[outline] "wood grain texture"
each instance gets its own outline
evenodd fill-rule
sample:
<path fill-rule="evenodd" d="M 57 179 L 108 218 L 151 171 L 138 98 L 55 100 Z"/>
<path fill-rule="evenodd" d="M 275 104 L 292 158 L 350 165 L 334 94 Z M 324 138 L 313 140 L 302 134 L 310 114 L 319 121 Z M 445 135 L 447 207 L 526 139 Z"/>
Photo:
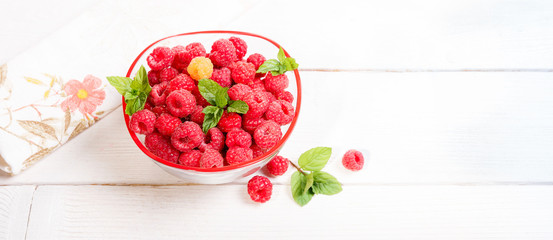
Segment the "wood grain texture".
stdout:
<path fill-rule="evenodd" d="M 295 161 L 301 153 L 314 146 L 329 146 L 334 148 L 334 154 L 325 170 L 335 174 L 343 183 L 372 184 L 541 184 L 553 182 L 553 148 L 553 88 L 552 73 L 404 73 L 342 72 L 325 73 L 315 72 L 302 72 L 303 86 L 303 104 L 296 130 L 282 150 L 281 154 Z M 185 183 L 165 173 L 139 151 L 131 140 L 124 126 L 121 110 L 117 110 L 87 131 L 24 173 L 15 177 L 0 176 L 0 184 L 181 184 Z M 365 149 L 368 157 L 364 171 L 352 173 L 341 167 L 340 156 L 349 148 Z M 274 182 L 289 183 L 290 170 L 285 177 L 275 178 Z"/>
<path fill-rule="evenodd" d="M 0 239 L 24 239 L 26 234 L 28 218 L 31 206 L 33 194 L 35 190 L 35 186 L 0 186 Z"/>
<path fill-rule="evenodd" d="M 288 184 L 274 186 L 272 199 L 264 204 L 257 204 L 248 199 L 245 186 L 205 186 L 139 187 L 117 186 L 40 186 L 35 194 L 27 239 L 220 239 L 253 239 L 261 236 L 265 239 L 470 239 L 553 239 L 553 209 L 549 206 L 553 199 L 553 186 L 466 186 L 462 187 L 426 186 L 344 186 L 344 192 L 334 196 L 317 196 L 305 207 L 301 208 L 292 201 Z"/>

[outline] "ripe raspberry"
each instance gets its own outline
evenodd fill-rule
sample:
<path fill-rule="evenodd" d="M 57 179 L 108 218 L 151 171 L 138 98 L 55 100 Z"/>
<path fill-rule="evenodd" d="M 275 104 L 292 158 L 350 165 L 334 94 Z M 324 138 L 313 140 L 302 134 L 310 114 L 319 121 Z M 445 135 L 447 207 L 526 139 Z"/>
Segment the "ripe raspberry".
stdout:
<path fill-rule="evenodd" d="M 288 159 L 281 156 L 276 156 L 266 165 L 269 172 L 271 174 L 275 176 L 280 176 L 284 174 L 287 170 L 288 169 L 289 161 Z"/>
<path fill-rule="evenodd" d="M 293 103 L 294 99 L 294 96 L 288 91 L 283 91 L 276 94 L 275 95 L 276 99 L 278 100 L 282 100 L 286 101 L 290 103 Z"/>
<path fill-rule="evenodd" d="M 267 74 L 266 78 L 264 79 L 265 85 L 265 89 L 273 93 L 278 93 L 282 91 L 288 87 L 289 81 L 286 75 L 284 74 L 274 76 L 271 74 Z"/>
<path fill-rule="evenodd" d="M 276 100 L 270 104 L 265 114 L 266 119 L 275 121 L 277 123 L 281 125 L 285 125 L 289 123 L 293 120 L 294 114 L 295 116 L 294 108 L 291 103 L 288 102 L 283 100 Z"/>
<path fill-rule="evenodd" d="M 249 194 L 251 199 L 256 202 L 263 203 L 269 200 L 270 200 L 272 193 L 272 188 L 273 186 L 269 179 L 263 176 L 261 176 L 257 175 L 248 181 L 247 187 L 248 193 Z"/>
<path fill-rule="evenodd" d="M 215 127 L 209 129 L 203 140 L 203 141 L 198 147 L 200 151 L 204 152 L 208 148 L 220 151 L 223 149 L 225 141 L 225 137 L 221 130 Z"/>
<path fill-rule="evenodd" d="M 344 155 L 342 159 L 342 163 L 345 168 L 354 171 L 358 171 L 362 169 L 364 164 L 364 158 L 361 152 L 352 149 L 352 150 L 347 151 Z"/>
<path fill-rule="evenodd" d="M 276 145 L 281 138 L 282 138 L 282 134 L 280 126 L 276 122 L 269 120 L 260 125 L 254 132 L 254 139 L 256 144 L 260 147 L 265 149 L 269 149 Z"/>
<path fill-rule="evenodd" d="M 154 126 L 156 121 L 156 117 L 154 113 L 152 111 L 145 109 L 139 111 L 134 113 L 131 117 L 130 123 L 129 124 L 132 131 L 139 134 L 149 134 L 153 132 L 154 130 Z"/>
<path fill-rule="evenodd" d="M 198 150 L 192 150 L 190 151 L 181 153 L 181 154 L 178 160 L 179 163 L 185 166 L 192 167 L 200 167 L 200 160 L 202 156 L 202 153 Z"/>
<path fill-rule="evenodd" d="M 168 68 L 162 69 L 159 76 L 160 78 L 159 80 L 163 82 L 164 81 L 169 81 L 176 77 L 179 73 L 177 69 L 170 67 Z"/>
<path fill-rule="evenodd" d="M 183 152 L 189 151 L 200 145 L 204 138 L 204 135 L 199 125 L 193 122 L 188 121 L 182 123 L 176 128 L 171 136 L 171 142 L 174 147 L 180 151 Z"/>
<path fill-rule="evenodd" d="M 242 39 L 233 36 L 229 38 L 229 42 L 230 40 L 234 46 L 236 50 L 237 60 L 242 60 L 245 55 L 247 51 L 247 46 L 246 42 Z"/>
<path fill-rule="evenodd" d="M 192 93 L 196 100 L 197 104 L 202 106 L 203 107 L 210 105 L 208 101 L 203 97 L 199 91 L 198 86 L 196 85 L 193 90 Z"/>
<path fill-rule="evenodd" d="M 165 105 L 158 105 L 160 106 L 156 106 L 152 108 L 152 113 L 153 111 L 156 115 L 156 117 L 158 117 L 162 115 L 164 113 L 169 113 Z"/>
<path fill-rule="evenodd" d="M 186 90 L 178 90 L 170 93 L 167 97 L 166 104 L 169 111 L 173 116 L 181 118 L 188 116 L 192 112 L 196 105 L 196 101 L 194 96 L 190 92 Z"/>
<path fill-rule="evenodd" d="M 233 62 L 237 61 L 236 50 L 232 42 L 226 39 L 219 39 L 213 43 L 211 51 L 209 57 L 215 66 L 221 67 L 225 67 L 229 66 Z"/>
<path fill-rule="evenodd" d="M 187 63 L 184 59 L 184 55 L 186 51 L 184 46 L 180 45 L 178 45 L 170 49 L 173 51 L 174 55 L 174 59 L 172 65 L 172 67 L 176 69 L 180 72 L 181 72 L 188 66 L 189 60 Z"/>
<path fill-rule="evenodd" d="M 269 102 L 269 104 L 277 100 L 275 96 L 270 92 L 265 92 L 265 96 L 266 95 Z"/>
<path fill-rule="evenodd" d="M 153 51 L 147 58 L 147 64 L 150 66 L 151 70 L 160 70 L 169 67 L 172 63 L 174 58 L 174 54 L 170 48 L 166 47 L 158 47 L 153 50 Z"/>
<path fill-rule="evenodd" d="M 252 90 L 266 91 L 264 83 L 264 81 L 259 78 L 256 77 L 248 86 L 252 88 Z"/>
<path fill-rule="evenodd" d="M 152 102 L 155 106 L 164 105 L 168 94 L 167 90 L 168 82 L 161 82 L 161 83 L 154 85 L 151 90 L 149 94 L 149 98 L 151 99 L 151 104 Z"/>
<path fill-rule="evenodd" d="M 152 86 L 156 85 L 156 84 L 160 83 L 159 71 L 157 71 L 149 70 L 147 75 L 148 77 L 149 85 Z"/>
<path fill-rule="evenodd" d="M 170 140 L 159 133 L 154 132 L 145 136 L 145 145 L 150 152 L 159 157 L 170 162 L 176 163 L 178 160 L 180 152 L 172 146 Z"/>
<path fill-rule="evenodd" d="M 236 147 L 244 147 L 248 148 L 251 146 L 252 142 L 251 135 L 245 131 L 239 128 L 235 128 L 235 129 L 227 133 L 225 142 L 228 148 Z"/>
<path fill-rule="evenodd" d="M 227 92 L 231 100 L 243 100 L 246 94 L 250 93 L 252 90 L 250 87 L 244 84 L 236 84 L 231 87 L 230 88 Z"/>
<path fill-rule="evenodd" d="M 229 113 L 225 110 L 220 120 L 217 125 L 218 128 L 223 132 L 229 132 L 233 130 L 235 128 L 240 128 L 242 119 L 240 115 L 236 113 L 233 112 Z"/>
<path fill-rule="evenodd" d="M 229 148 L 226 154 L 226 161 L 227 161 L 229 165 L 233 165 L 246 161 L 253 159 L 253 153 L 251 149 L 247 147 L 233 147 Z"/>
<path fill-rule="evenodd" d="M 150 112 L 153 108 L 151 103 L 149 103 L 148 98 L 146 102 L 144 105 L 144 109 L 150 110 Z M 156 116 L 157 118 L 157 113 Z"/>
<path fill-rule="evenodd" d="M 245 116 L 243 116 L 242 119 L 242 128 L 246 131 L 251 134 L 253 134 L 256 128 L 261 124 L 266 121 L 265 119 L 261 118 L 252 118 Z"/>
<path fill-rule="evenodd" d="M 196 87 L 195 82 L 191 77 L 186 74 L 178 74 L 177 76 L 172 79 L 169 83 L 167 91 L 170 93 L 176 90 L 180 90 L 183 89 L 191 92 Z"/>
<path fill-rule="evenodd" d="M 252 91 L 245 96 L 243 100 L 249 106 L 249 110 L 248 111 L 244 116 L 246 116 L 250 118 L 259 118 L 263 116 L 269 105 L 269 100 L 266 95 L 263 91 Z"/>
<path fill-rule="evenodd" d="M 252 63 L 248 63 L 243 61 L 238 61 L 228 66 L 229 67 L 231 71 L 231 76 L 232 80 L 236 83 L 240 83 L 248 85 L 253 83 L 255 76 L 255 67 Z"/>
<path fill-rule="evenodd" d="M 213 149 L 207 148 L 200 159 L 200 167 L 203 168 L 211 168 L 222 167 L 224 159 L 223 158 L 219 151 Z"/>
<path fill-rule="evenodd" d="M 195 107 L 190 115 L 190 120 L 200 125 L 202 125 L 204 121 L 205 114 L 201 111 L 203 111 L 203 107 L 200 105 L 196 105 L 196 107 Z"/>
<path fill-rule="evenodd" d="M 258 53 L 253 53 L 255 54 L 251 54 L 247 59 L 247 62 L 254 64 L 256 70 L 258 70 L 261 65 L 266 61 L 266 58 L 262 55 Z"/>
<path fill-rule="evenodd" d="M 224 67 L 220 69 L 214 69 L 210 79 L 216 82 L 221 86 L 224 87 L 230 87 L 232 84 L 231 76 L 231 72 L 228 68 Z"/>
<path fill-rule="evenodd" d="M 192 60 L 193 59 L 197 57 L 206 57 L 206 51 L 204 47 L 201 43 L 195 42 L 187 45 L 185 49 L 186 51 L 183 57 L 184 57 L 185 62 L 190 63 Z"/>
<path fill-rule="evenodd" d="M 254 144 L 249 148 L 252 149 L 253 153 L 253 158 L 256 158 L 262 155 L 266 152 L 268 151 L 265 149 L 260 148 L 260 147 L 255 144 Z"/>
<path fill-rule="evenodd" d="M 203 57 L 197 57 L 193 59 L 192 59 L 190 63 L 187 68 L 188 73 L 192 79 L 198 80 L 211 77 L 213 70 L 213 65 L 210 59 Z"/>
<path fill-rule="evenodd" d="M 170 114 L 166 113 L 163 113 L 156 119 L 155 126 L 159 133 L 166 136 L 171 136 L 176 128 L 181 124 L 181 120 L 179 118 L 175 117 Z"/>

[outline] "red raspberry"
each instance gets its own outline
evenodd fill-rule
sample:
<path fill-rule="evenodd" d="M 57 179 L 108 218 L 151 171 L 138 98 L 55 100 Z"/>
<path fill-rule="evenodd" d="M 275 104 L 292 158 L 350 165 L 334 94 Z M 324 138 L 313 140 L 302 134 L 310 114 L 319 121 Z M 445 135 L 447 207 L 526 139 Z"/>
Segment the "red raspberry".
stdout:
<path fill-rule="evenodd" d="M 270 92 L 265 92 L 265 96 L 266 95 L 269 102 L 269 104 L 275 101 L 276 100 L 277 100 L 275 96 Z"/>
<path fill-rule="evenodd" d="M 276 122 L 269 120 L 260 125 L 254 132 L 254 139 L 256 144 L 260 147 L 265 149 L 269 149 L 276 145 L 281 138 L 282 138 L 282 134 L 280 126 Z"/>
<path fill-rule="evenodd" d="M 148 101 L 148 98 L 146 102 L 144 105 L 144 109 L 150 110 L 150 112 L 153 108 L 152 104 Z M 157 118 L 157 113 L 156 116 Z"/>
<path fill-rule="evenodd" d="M 171 142 L 174 147 L 180 151 L 183 152 L 189 151 L 200 145 L 201 141 L 203 143 L 204 135 L 199 125 L 193 122 L 188 121 L 182 123 L 176 128 L 171 136 Z"/>
<path fill-rule="evenodd" d="M 231 148 L 234 147 L 244 147 L 248 148 L 251 146 L 252 142 L 251 135 L 245 131 L 239 128 L 235 128 L 235 129 L 227 133 L 226 138 L 226 143 L 227 147 Z"/>
<path fill-rule="evenodd" d="M 180 152 L 172 146 L 170 140 L 159 133 L 154 132 L 145 136 L 145 145 L 150 152 L 159 157 L 170 162 L 176 163 L 178 160 Z"/>
<path fill-rule="evenodd" d="M 273 186 L 269 179 L 263 176 L 261 176 L 257 175 L 248 181 L 247 187 L 248 193 L 249 194 L 251 199 L 256 202 L 263 203 L 269 200 L 270 200 L 272 193 L 272 188 Z"/>
<path fill-rule="evenodd" d="M 253 153 L 253 158 L 256 158 L 262 155 L 266 152 L 268 151 L 265 149 L 260 148 L 260 147 L 255 144 L 254 144 L 249 148 L 252 149 Z"/>
<path fill-rule="evenodd" d="M 229 113 L 225 110 L 217 126 L 222 132 L 229 132 L 236 128 L 240 128 L 242 119 L 240 115 L 236 113 L 233 112 Z"/>
<path fill-rule="evenodd" d="M 228 68 L 224 67 L 220 69 L 214 69 L 210 79 L 218 83 L 220 86 L 225 87 L 230 87 L 232 84 L 231 76 L 231 72 Z"/>
<path fill-rule="evenodd" d="M 345 168 L 354 171 L 358 171 L 362 169 L 364 164 L 364 158 L 361 152 L 352 149 L 352 150 L 347 151 L 344 155 L 342 159 L 342 163 Z"/>
<path fill-rule="evenodd" d="M 231 87 L 230 88 L 227 92 L 231 100 L 243 100 L 246 94 L 250 93 L 252 90 L 250 87 L 244 84 L 236 84 Z"/>
<path fill-rule="evenodd" d="M 203 168 L 211 168 L 222 167 L 224 159 L 223 158 L 219 151 L 213 149 L 207 148 L 200 159 L 200 167 Z"/>
<path fill-rule="evenodd" d="M 259 118 L 263 116 L 269 105 L 269 100 L 266 95 L 265 92 L 261 91 L 252 91 L 245 96 L 243 100 L 247 104 L 249 108 L 248 112 L 243 115 L 251 118 Z"/>
<path fill-rule="evenodd" d="M 180 72 L 181 72 L 187 67 L 189 62 L 186 62 L 184 59 L 184 55 L 186 51 L 184 46 L 180 45 L 178 45 L 170 49 L 173 51 L 174 55 L 174 59 L 172 65 L 172 67 L 176 69 Z"/>
<path fill-rule="evenodd" d="M 194 96 L 190 92 L 186 90 L 178 90 L 170 93 L 167 97 L 166 104 L 169 111 L 173 116 L 181 118 L 188 116 L 192 112 L 196 105 L 196 101 Z"/>
<path fill-rule="evenodd" d="M 200 160 L 202 156 L 202 153 L 198 150 L 192 150 L 190 151 L 181 153 L 181 154 L 178 160 L 179 163 L 185 166 L 192 167 L 200 167 Z"/>
<path fill-rule="evenodd" d="M 237 83 L 247 84 L 248 85 L 253 83 L 255 76 L 255 67 L 252 63 L 248 63 L 243 61 L 239 61 L 229 65 L 229 67 L 231 71 L 231 77 L 234 82 Z"/>
<path fill-rule="evenodd" d="M 225 141 L 225 137 L 221 130 L 215 127 L 211 128 L 211 130 L 210 128 L 204 138 L 203 142 L 198 146 L 199 150 L 203 152 L 208 148 L 220 151 L 223 149 Z"/>
<path fill-rule="evenodd" d="M 156 106 L 152 108 L 152 112 L 154 112 L 158 118 L 160 116 L 164 113 L 169 113 L 165 105 L 158 105 L 160 106 Z"/>
<path fill-rule="evenodd" d="M 153 50 L 153 51 L 147 58 L 147 64 L 150 66 L 151 70 L 160 70 L 169 67 L 172 63 L 174 58 L 174 54 L 170 48 L 166 47 L 158 47 Z"/>
<path fill-rule="evenodd" d="M 190 63 L 190 62 L 193 58 L 200 57 L 205 57 L 206 55 L 206 51 L 204 47 L 201 43 L 195 42 L 187 45 L 185 49 L 186 51 L 184 55 L 184 60 L 186 63 Z"/>
<path fill-rule="evenodd" d="M 160 78 L 159 80 L 163 82 L 164 81 L 169 81 L 176 77 L 179 73 L 177 69 L 170 67 L 168 68 L 162 69 L 159 76 Z"/>
<path fill-rule="evenodd" d="M 177 76 L 172 79 L 169 83 L 167 91 L 170 93 L 176 90 L 180 90 L 183 89 L 192 92 L 195 87 L 196 87 L 195 82 L 191 77 L 186 74 L 178 74 Z"/>
<path fill-rule="evenodd" d="M 165 104 L 167 95 L 168 95 L 168 91 L 166 91 L 168 86 L 168 82 L 161 82 L 161 83 L 154 85 L 151 90 L 149 94 L 152 103 L 157 106 Z"/>
<path fill-rule="evenodd" d="M 147 75 L 150 86 L 153 86 L 161 82 L 160 80 L 159 71 L 157 71 L 149 70 Z"/>
<path fill-rule="evenodd" d="M 258 53 L 254 53 L 247 58 L 247 62 L 254 64 L 256 70 L 258 70 L 261 65 L 266 61 L 266 58 L 262 55 Z"/>
<path fill-rule="evenodd" d="M 266 78 L 264 80 L 265 85 L 265 89 L 273 93 L 278 93 L 282 91 L 288 87 L 289 81 L 286 75 L 284 74 L 274 76 L 271 74 L 267 74 Z"/>
<path fill-rule="evenodd" d="M 252 88 L 252 90 L 267 91 L 265 90 L 264 81 L 260 79 L 262 78 L 257 78 L 257 76 L 248 86 Z"/>
<path fill-rule="evenodd" d="M 246 131 L 251 134 L 253 134 L 256 128 L 266 120 L 262 118 L 251 118 L 244 116 L 242 118 L 242 128 Z"/>
<path fill-rule="evenodd" d="M 190 115 L 190 120 L 200 125 L 203 125 L 205 114 L 201 111 L 203 111 L 203 107 L 200 105 L 196 105 L 196 107 L 195 107 Z"/>
<path fill-rule="evenodd" d="M 288 169 L 289 161 L 288 159 L 281 156 L 275 156 L 267 165 L 267 169 L 269 173 L 275 176 L 280 176 L 284 174 L 287 170 Z"/>
<path fill-rule="evenodd" d="M 210 105 L 207 101 L 201 94 L 199 91 L 198 86 L 195 86 L 192 92 L 192 93 L 196 100 L 197 104 L 202 106 L 203 107 Z"/>
<path fill-rule="evenodd" d="M 242 60 L 245 55 L 247 51 L 247 46 L 246 42 L 242 39 L 233 36 L 229 38 L 229 42 L 230 40 L 234 46 L 236 50 L 237 59 L 240 60 Z"/>
<path fill-rule="evenodd" d="M 253 153 L 251 149 L 247 147 L 232 147 L 230 148 L 229 148 L 226 154 L 226 161 L 227 161 L 229 165 L 233 165 L 253 159 Z"/>
<path fill-rule="evenodd" d="M 281 100 L 288 101 L 286 102 L 293 103 L 294 99 L 294 96 L 288 91 L 284 91 L 280 92 L 275 95 L 276 99 Z"/>
<path fill-rule="evenodd" d="M 163 113 L 156 119 L 155 126 L 159 133 L 166 136 L 171 136 L 175 129 L 181 124 L 181 120 L 179 118 L 175 117 L 170 114 L 166 113 Z"/>
<path fill-rule="evenodd" d="M 291 103 L 288 102 L 283 100 L 276 100 L 270 104 L 265 114 L 266 119 L 275 121 L 277 123 L 281 125 L 285 125 L 289 123 L 293 120 L 295 114 L 294 112 L 294 108 Z"/>
<path fill-rule="evenodd" d="M 221 67 L 226 67 L 237 60 L 236 49 L 232 43 L 232 42 L 226 39 L 219 39 L 213 43 L 211 51 L 209 57 L 214 65 Z"/>
<path fill-rule="evenodd" d="M 154 126 L 156 121 L 156 117 L 154 113 L 152 111 L 145 109 L 139 111 L 134 113 L 131 117 L 130 123 L 129 124 L 132 131 L 139 134 L 149 134 L 153 132 L 154 130 Z"/>

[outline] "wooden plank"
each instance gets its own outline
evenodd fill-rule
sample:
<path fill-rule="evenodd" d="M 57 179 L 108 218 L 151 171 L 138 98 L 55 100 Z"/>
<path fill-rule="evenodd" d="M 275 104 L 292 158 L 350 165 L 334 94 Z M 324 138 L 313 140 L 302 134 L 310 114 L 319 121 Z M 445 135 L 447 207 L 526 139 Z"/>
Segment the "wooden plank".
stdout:
<path fill-rule="evenodd" d="M 0 239 L 24 239 L 26 235 L 27 225 L 33 194 L 35 190 L 35 186 L 0 186 Z"/>
<path fill-rule="evenodd" d="M 288 185 L 275 185 L 272 199 L 263 205 L 249 201 L 245 185 L 221 186 L 205 186 L 192 186 L 149 187 L 145 186 L 40 186 L 35 194 L 27 239 L 218 239 L 247 239 L 261 236 L 265 239 L 474 239 L 553 239 L 553 209 L 549 206 L 553 199 L 553 186 L 357 186 L 346 185 L 343 192 L 334 196 L 317 196 L 305 207 L 301 208 L 293 202 Z"/>
<path fill-rule="evenodd" d="M 282 150 L 282 154 L 295 161 L 301 153 L 314 146 L 329 146 L 334 148 L 334 154 L 326 169 L 345 183 L 410 184 L 440 184 L 551 183 L 553 179 L 553 105 L 551 73 L 442 73 L 302 72 L 303 86 L 303 104 L 296 129 Z M 124 126 L 121 110 L 117 110 L 77 138 L 22 174 L 14 177 L 0 176 L 0 184 L 181 184 L 185 183 L 165 173 L 139 151 L 131 140 Z M 352 173 L 342 167 L 340 157 L 349 147 L 368 150 L 367 162 L 363 171 Z M 275 182 L 288 183 L 290 170 L 285 177 L 273 178 Z"/>
<path fill-rule="evenodd" d="M 257 6 L 226 27 L 253 32 L 264 35 L 282 44 L 298 61 L 301 68 L 397 70 L 440 69 L 553 69 L 553 27 L 553 3 L 544 1 L 480 1 L 476 0 L 462 1 L 408 1 L 404 0 L 384 1 L 361 1 L 319 2 L 286 0 L 276 4 L 267 1 Z"/>

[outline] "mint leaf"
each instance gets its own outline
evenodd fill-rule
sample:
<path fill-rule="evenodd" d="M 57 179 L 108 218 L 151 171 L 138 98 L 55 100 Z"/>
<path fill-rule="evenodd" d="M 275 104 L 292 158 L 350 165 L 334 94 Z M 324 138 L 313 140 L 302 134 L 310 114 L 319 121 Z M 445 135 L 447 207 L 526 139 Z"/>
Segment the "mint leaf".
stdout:
<path fill-rule="evenodd" d="M 312 189 L 315 194 L 319 194 L 332 195 L 336 194 L 342 191 L 342 187 L 340 183 L 335 177 L 328 173 L 321 171 L 315 171 L 311 173 L 313 174 L 313 182 Z"/>
<path fill-rule="evenodd" d="M 131 84 L 132 78 L 113 76 L 109 76 L 107 77 L 106 77 L 108 81 L 120 94 L 124 96 L 126 92 L 130 91 L 131 89 Z"/>
<path fill-rule="evenodd" d="M 212 107 L 216 109 L 210 111 L 209 109 L 210 113 L 206 113 L 204 117 L 204 121 L 202 125 L 202 129 L 204 133 L 206 133 L 212 128 L 216 126 L 220 120 L 224 111 L 223 109 L 213 106 L 211 106 Z M 208 108 L 209 106 L 205 108 Z"/>
<path fill-rule="evenodd" d="M 221 99 L 226 98 L 226 97 L 220 95 L 226 94 L 226 92 L 223 87 L 222 87 L 216 82 L 210 79 L 200 79 L 198 82 L 198 88 L 200 92 L 200 93 L 211 105 L 218 106 L 217 103 L 217 97 L 218 95 L 221 102 Z"/>
<path fill-rule="evenodd" d="M 299 65 L 296 62 L 294 58 L 286 58 L 284 62 L 284 64 L 286 67 L 286 71 L 291 71 L 297 69 Z"/>
<path fill-rule="evenodd" d="M 260 66 L 256 72 L 257 73 L 266 73 L 270 71 L 278 71 L 279 69 L 280 62 L 278 60 L 274 59 L 270 59 L 268 60 L 267 60 L 261 65 Z"/>
<path fill-rule="evenodd" d="M 249 108 L 249 106 L 244 101 L 240 100 L 235 100 L 237 101 L 232 101 L 232 103 L 228 106 L 227 111 L 230 112 L 234 112 L 242 114 L 246 114 L 248 112 Z"/>
<path fill-rule="evenodd" d="M 302 169 L 310 171 L 319 171 L 325 166 L 329 159 L 332 153 L 332 149 L 328 147 L 317 147 L 309 150 L 303 153 L 298 160 L 298 164 Z"/>
<path fill-rule="evenodd" d="M 281 48 L 283 47 L 279 47 L 279 51 L 277 55 L 277 58 L 279 62 L 283 63 L 285 61 L 286 57 L 286 56 L 283 49 Z"/>
<path fill-rule="evenodd" d="M 221 108 L 224 108 L 228 103 L 229 99 L 227 91 L 228 91 L 228 88 L 223 88 L 221 87 L 218 91 L 215 96 L 215 101 L 217 106 Z"/>
<path fill-rule="evenodd" d="M 134 99 L 138 97 L 138 94 L 136 92 L 132 91 L 128 92 L 127 91 L 124 95 L 125 101 Z"/>
<path fill-rule="evenodd" d="M 202 113 L 207 114 L 212 114 L 216 112 L 219 108 L 215 106 L 206 106 L 202 111 Z"/>
<path fill-rule="evenodd" d="M 306 176 L 301 173 L 297 171 L 292 175 L 291 180 L 291 190 L 294 200 L 301 206 L 303 206 L 307 204 L 312 198 L 314 194 L 312 190 L 309 189 L 308 191 L 304 193 L 305 185 L 306 187 L 307 180 Z"/>
<path fill-rule="evenodd" d="M 306 185 L 305 185 L 303 193 L 304 193 L 304 194 L 308 192 L 313 185 L 314 181 L 314 173 L 312 172 L 306 176 Z"/>

